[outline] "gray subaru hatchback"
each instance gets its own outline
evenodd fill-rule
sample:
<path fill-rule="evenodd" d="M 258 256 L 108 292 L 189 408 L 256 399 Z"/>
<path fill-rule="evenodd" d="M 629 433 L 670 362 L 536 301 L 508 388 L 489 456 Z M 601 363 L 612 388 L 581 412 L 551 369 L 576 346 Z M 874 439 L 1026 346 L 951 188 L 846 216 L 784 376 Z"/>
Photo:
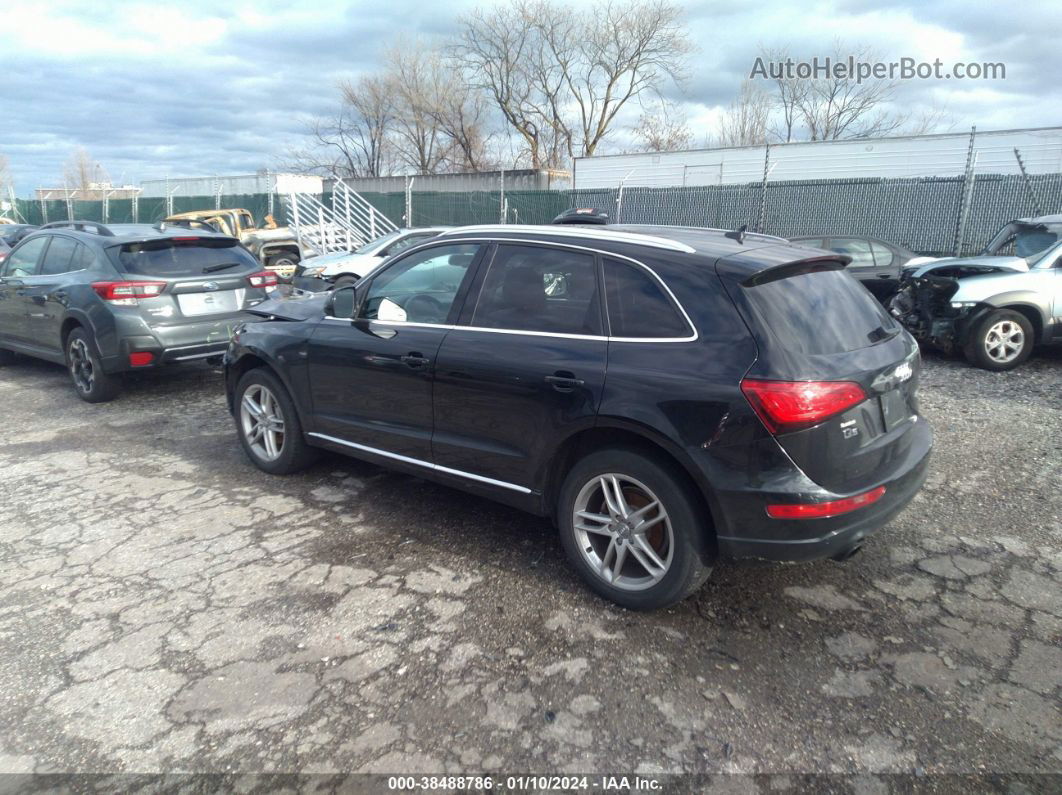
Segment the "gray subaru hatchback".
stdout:
<path fill-rule="evenodd" d="M 107 226 L 84 220 L 48 224 L 25 238 L 7 255 L 0 270 L 0 364 L 9 364 L 17 353 L 67 365 L 77 395 L 87 402 L 103 402 L 118 396 L 125 372 L 220 356 L 225 350 L 235 324 L 250 319 L 245 310 L 263 301 L 276 281 L 235 238 L 211 233 L 141 225 Z"/>

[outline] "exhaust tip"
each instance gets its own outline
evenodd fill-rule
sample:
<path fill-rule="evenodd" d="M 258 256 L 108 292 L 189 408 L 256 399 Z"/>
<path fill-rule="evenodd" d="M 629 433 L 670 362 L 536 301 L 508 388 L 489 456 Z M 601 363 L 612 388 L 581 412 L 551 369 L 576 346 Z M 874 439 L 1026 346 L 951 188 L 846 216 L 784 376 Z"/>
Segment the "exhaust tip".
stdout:
<path fill-rule="evenodd" d="M 860 552 L 862 548 L 862 544 L 860 543 L 852 546 L 832 557 L 832 560 L 839 562 L 846 562 Z"/>

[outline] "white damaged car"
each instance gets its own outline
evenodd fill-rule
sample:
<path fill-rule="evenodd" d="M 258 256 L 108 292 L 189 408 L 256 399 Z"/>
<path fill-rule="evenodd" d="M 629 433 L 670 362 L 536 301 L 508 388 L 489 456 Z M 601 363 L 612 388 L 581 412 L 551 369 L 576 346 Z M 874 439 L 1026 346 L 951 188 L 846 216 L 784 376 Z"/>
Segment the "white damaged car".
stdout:
<path fill-rule="evenodd" d="M 1062 343 L 1062 214 L 1020 219 L 1005 224 L 980 255 L 973 257 L 956 257 L 917 262 L 904 270 L 899 290 L 889 303 L 890 310 L 916 338 L 948 352 L 961 351 L 971 363 L 988 370 L 1010 370 L 1029 358 L 1035 345 Z"/>
<path fill-rule="evenodd" d="M 312 290 L 328 289 L 354 283 L 395 254 L 435 236 L 452 227 L 439 226 L 396 230 L 352 251 L 334 253 L 308 258 L 301 263 L 301 268 L 294 282 L 296 286 Z"/>

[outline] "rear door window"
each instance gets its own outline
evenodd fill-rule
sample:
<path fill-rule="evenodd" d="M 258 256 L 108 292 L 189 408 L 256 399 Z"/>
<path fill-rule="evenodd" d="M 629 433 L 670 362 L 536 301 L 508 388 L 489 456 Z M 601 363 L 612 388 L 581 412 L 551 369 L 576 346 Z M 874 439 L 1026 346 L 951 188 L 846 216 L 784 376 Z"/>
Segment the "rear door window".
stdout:
<path fill-rule="evenodd" d="M 595 257 L 585 253 L 542 246 L 499 245 L 483 283 L 471 323 L 475 327 L 524 331 L 598 336 L 603 334 Z"/>
<path fill-rule="evenodd" d="M 864 348 L 898 333 L 899 328 L 895 321 L 862 285 L 842 270 L 826 270 L 787 277 L 743 289 L 759 323 L 766 327 L 784 347 L 809 355 L 838 353 Z"/>
<path fill-rule="evenodd" d="M 76 260 L 77 251 L 79 244 L 72 239 L 60 236 L 54 236 L 46 253 L 40 269 L 41 275 L 53 275 L 67 273 L 79 269 L 79 265 Z"/>
<path fill-rule="evenodd" d="M 836 238 L 831 241 L 830 250 L 850 256 L 852 260 L 849 267 L 857 269 L 862 268 L 875 268 L 875 258 L 871 243 L 866 240 L 854 238 Z"/>
<path fill-rule="evenodd" d="M 622 261 L 606 259 L 604 263 L 605 289 L 610 331 L 610 336 L 624 338 L 684 338 L 692 335 L 692 330 L 674 303 L 667 295 L 657 280 L 646 269 Z"/>
<path fill-rule="evenodd" d="M 6 259 L 3 270 L 3 276 L 18 278 L 33 275 L 37 270 L 37 264 L 41 254 L 48 242 L 49 237 L 40 237 L 29 240 L 11 253 Z"/>
<path fill-rule="evenodd" d="M 127 274 L 168 277 L 195 276 L 211 273 L 229 275 L 260 270 L 260 266 L 253 256 L 244 248 L 233 240 L 202 238 L 183 238 L 178 237 L 143 242 L 127 243 L 109 250 L 119 270 Z"/>

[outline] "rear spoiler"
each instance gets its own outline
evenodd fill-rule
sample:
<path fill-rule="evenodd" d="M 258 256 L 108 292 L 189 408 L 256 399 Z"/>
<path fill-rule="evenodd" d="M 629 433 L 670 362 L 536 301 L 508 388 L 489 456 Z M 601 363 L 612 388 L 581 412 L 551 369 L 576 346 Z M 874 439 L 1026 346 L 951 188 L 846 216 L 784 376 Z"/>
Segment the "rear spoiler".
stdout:
<path fill-rule="evenodd" d="M 820 255 L 789 262 L 760 270 L 739 283 L 744 287 L 752 287 L 779 280 L 809 273 L 844 269 L 852 260 L 850 256 L 839 254 Z"/>

